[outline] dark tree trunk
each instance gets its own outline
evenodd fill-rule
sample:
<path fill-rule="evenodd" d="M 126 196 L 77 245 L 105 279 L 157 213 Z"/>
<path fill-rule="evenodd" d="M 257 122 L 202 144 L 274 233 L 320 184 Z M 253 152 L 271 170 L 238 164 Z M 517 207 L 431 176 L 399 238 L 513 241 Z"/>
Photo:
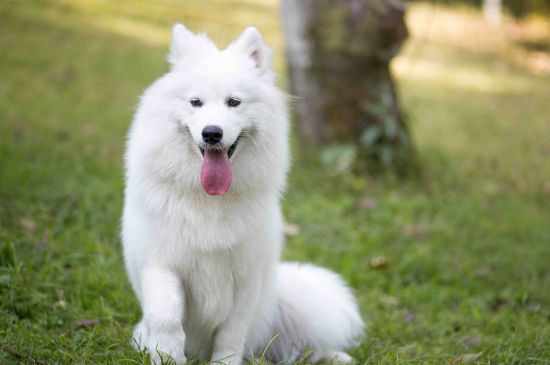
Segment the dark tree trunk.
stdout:
<path fill-rule="evenodd" d="M 389 69 L 389 62 L 397 53 L 407 35 L 404 19 L 404 6 L 400 0 L 283 0 L 283 10 L 287 51 L 292 93 L 299 98 L 297 105 L 298 132 L 303 140 L 318 146 L 330 142 L 351 143 L 360 146 L 360 150 L 386 164 L 390 164 L 410 150 L 410 140 L 408 132 L 399 110 L 394 84 Z"/>

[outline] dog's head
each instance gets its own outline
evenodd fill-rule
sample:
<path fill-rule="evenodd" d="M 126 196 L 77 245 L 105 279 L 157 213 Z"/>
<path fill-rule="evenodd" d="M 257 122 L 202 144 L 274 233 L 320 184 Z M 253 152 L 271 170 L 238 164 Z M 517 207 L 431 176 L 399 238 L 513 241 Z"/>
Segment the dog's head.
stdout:
<path fill-rule="evenodd" d="M 158 81 L 144 96 L 142 103 L 157 103 L 156 111 L 161 104 L 170 109 L 169 120 L 176 123 L 179 142 L 187 144 L 186 156 L 178 156 L 184 160 L 181 169 L 197 166 L 199 171 L 188 171 L 184 173 L 198 178 L 203 189 L 210 195 L 224 195 L 232 185 L 234 190 L 245 190 L 270 179 L 280 179 L 273 169 L 286 171 L 287 140 L 287 126 L 284 96 L 274 85 L 274 77 L 270 67 L 270 51 L 256 28 L 250 26 L 231 45 L 220 51 L 206 35 L 192 33 L 180 24 L 173 27 L 172 41 L 168 59 L 171 65 L 171 71 Z"/>

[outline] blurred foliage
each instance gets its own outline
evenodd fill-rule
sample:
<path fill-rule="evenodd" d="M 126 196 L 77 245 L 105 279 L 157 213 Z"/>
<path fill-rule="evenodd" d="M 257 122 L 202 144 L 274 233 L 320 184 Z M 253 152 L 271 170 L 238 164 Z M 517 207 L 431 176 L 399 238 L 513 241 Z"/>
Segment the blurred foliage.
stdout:
<path fill-rule="evenodd" d="M 395 94 L 388 84 L 382 84 L 380 87 L 379 99 L 375 102 L 364 102 L 361 107 L 365 115 L 374 117 L 377 122 L 372 124 L 361 133 L 359 140 L 362 151 L 370 161 L 370 172 L 380 168 L 384 170 L 394 169 L 394 171 L 401 173 L 412 171 L 417 167 L 414 162 L 414 150 L 411 136 L 405 114 L 401 112 L 397 116 L 396 114 L 387 112 L 391 107 L 394 102 Z"/>
<path fill-rule="evenodd" d="M 358 153 L 358 149 L 356 145 L 350 144 L 334 144 L 323 148 L 320 155 L 321 162 L 330 169 L 331 173 L 350 173 L 356 160 Z"/>
<path fill-rule="evenodd" d="M 502 0 L 503 7 L 510 11 L 512 15 L 518 17 L 522 17 L 527 15 L 531 13 L 550 13 L 550 1 L 546 0 Z M 429 0 L 427 1 L 440 4 L 451 5 L 461 3 L 472 5 L 481 5 L 483 0 Z M 418 2 L 418 0 L 406 0 L 409 2 Z"/>

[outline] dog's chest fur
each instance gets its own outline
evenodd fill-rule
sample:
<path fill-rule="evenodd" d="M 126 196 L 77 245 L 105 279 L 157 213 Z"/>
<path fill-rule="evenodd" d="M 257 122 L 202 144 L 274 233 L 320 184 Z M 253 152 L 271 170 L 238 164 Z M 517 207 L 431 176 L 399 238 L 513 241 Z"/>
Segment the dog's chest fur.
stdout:
<path fill-rule="evenodd" d="M 207 359 L 212 350 L 212 341 L 218 328 L 230 319 L 231 314 L 235 312 L 238 295 L 250 296 L 248 284 L 250 280 L 259 280 L 278 257 L 279 246 L 270 244 L 266 239 L 259 242 L 253 241 L 243 242 L 230 248 L 224 248 L 207 253 L 190 250 L 185 260 L 181 262 L 178 270 L 185 293 L 185 311 L 183 327 L 187 337 L 186 349 L 200 358 Z M 261 233 L 259 237 L 266 238 Z"/>
<path fill-rule="evenodd" d="M 235 292 L 238 288 L 239 281 L 244 274 L 242 269 L 236 265 L 232 254 L 233 250 L 224 249 L 219 252 L 202 254 L 196 253 L 188 261 L 186 267 L 182 269 L 182 280 L 186 295 L 186 307 L 192 309 L 197 315 L 205 320 L 205 324 L 215 326 L 225 319 L 230 311 L 233 301 Z"/>
<path fill-rule="evenodd" d="M 180 269 L 182 281 L 186 296 L 184 330 L 188 333 L 187 348 L 195 353 L 207 355 L 211 350 L 211 341 L 217 327 L 227 320 L 233 308 L 236 291 L 238 290 L 243 270 L 235 264 L 232 250 L 223 249 L 219 252 L 203 254 L 196 253 L 187 259 L 185 265 Z"/>

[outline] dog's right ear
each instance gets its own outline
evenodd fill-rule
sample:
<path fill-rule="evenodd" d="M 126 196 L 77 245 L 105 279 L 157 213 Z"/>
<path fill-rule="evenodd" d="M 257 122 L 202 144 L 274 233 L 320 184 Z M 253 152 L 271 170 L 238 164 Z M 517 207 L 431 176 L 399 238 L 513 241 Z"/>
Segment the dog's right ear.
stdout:
<path fill-rule="evenodd" d="M 172 37 L 170 49 L 168 56 L 168 61 L 173 67 L 180 61 L 191 51 L 192 45 L 195 41 L 195 35 L 181 24 L 175 24 L 172 31 Z"/>
<path fill-rule="evenodd" d="M 254 63 L 256 67 L 260 72 L 264 72 L 269 69 L 271 50 L 265 44 L 260 33 L 256 27 L 248 26 L 235 42 L 230 45 L 231 48 L 234 48 L 246 54 Z"/>

